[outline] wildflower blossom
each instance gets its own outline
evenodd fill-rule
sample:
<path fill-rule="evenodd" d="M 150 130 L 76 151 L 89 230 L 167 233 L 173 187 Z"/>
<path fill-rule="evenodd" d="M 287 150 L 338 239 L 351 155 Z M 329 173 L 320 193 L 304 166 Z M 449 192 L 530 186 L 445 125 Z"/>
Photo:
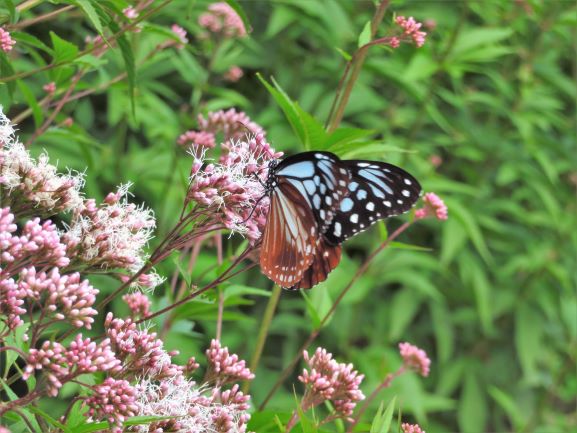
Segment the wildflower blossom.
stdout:
<path fill-rule="evenodd" d="M 420 47 L 424 45 L 427 33 L 420 31 L 421 26 L 422 28 L 422 23 L 417 22 L 413 17 L 409 17 L 408 19 L 403 16 L 399 16 L 394 20 L 403 30 L 405 36 L 412 38 L 412 39 L 417 47 Z"/>
<path fill-rule="evenodd" d="M 74 257 L 75 264 L 84 268 L 95 269 L 121 268 L 135 272 L 141 268 L 148 257 L 144 249 L 151 237 L 156 223 L 151 210 L 128 202 L 127 197 L 130 184 L 119 187 L 116 193 L 110 193 L 101 204 L 97 206 L 95 200 L 91 199 L 86 200 L 74 211 L 70 225 L 63 237 L 71 257 Z"/>
<path fill-rule="evenodd" d="M 415 346 L 405 342 L 399 344 L 400 354 L 403 359 L 403 365 L 407 368 L 416 371 L 424 377 L 428 376 L 430 370 L 430 366 L 431 362 L 427 355 L 425 351 Z"/>
<path fill-rule="evenodd" d="M 302 402 L 303 410 L 307 410 L 322 403 L 326 400 L 332 401 L 335 411 L 331 418 L 344 418 L 349 420 L 357 403 L 365 398 L 359 386 L 364 377 L 354 370 L 352 364 L 339 363 L 332 359 L 332 355 L 322 348 L 317 348 L 313 356 L 309 356 L 308 352 L 304 350 L 303 357 L 311 371 L 305 369 L 298 379 L 308 387 Z"/>
<path fill-rule="evenodd" d="M 138 16 L 139 15 L 136 9 L 132 6 L 128 6 L 122 10 L 123 13 L 126 18 L 132 20 L 132 19 L 136 19 Z"/>
<path fill-rule="evenodd" d="M 426 433 L 425 431 L 421 429 L 419 425 L 417 424 L 412 425 L 407 423 L 402 423 L 401 426 L 403 433 Z"/>
<path fill-rule="evenodd" d="M 214 34 L 222 36 L 226 38 L 238 37 L 242 37 L 247 34 L 246 29 L 242 20 L 238 14 L 226 2 L 218 2 L 210 5 L 207 12 L 200 15 L 198 22 L 201 27 L 205 28 Z"/>
<path fill-rule="evenodd" d="M 164 348 L 163 340 L 158 339 L 156 333 L 150 333 L 145 330 L 138 329 L 136 324 L 130 319 L 125 320 L 113 317 L 112 313 L 108 313 L 104 324 L 107 335 L 111 341 L 111 345 L 117 356 L 123 363 L 125 376 L 131 376 L 135 377 L 144 375 L 157 380 L 182 374 L 182 367 L 172 364 L 172 356 L 177 355 L 178 351 L 167 352 Z"/>
<path fill-rule="evenodd" d="M 180 26 L 176 24 L 173 24 L 171 28 L 172 32 L 175 33 L 180 42 L 181 43 L 177 45 L 177 48 L 182 49 L 188 43 L 187 34 L 186 30 Z"/>
<path fill-rule="evenodd" d="M 231 82 L 235 82 L 239 80 L 244 74 L 242 69 L 240 67 L 236 66 L 232 66 L 224 75 L 224 79 Z"/>
<path fill-rule="evenodd" d="M 4 29 L 5 28 L 0 27 L 0 49 L 5 52 L 8 52 L 12 50 L 14 45 L 16 44 L 16 41 L 12 39 L 12 38 L 9 32 Z"/>
<path fill-rule="evenodd" d="M 219 388 L 212 389 L 197 385 L 194 381 L 184 379 L 180 377 L 172 380 L 164 380 L 159 383 L 146 379 L 141 381 L 138 385 L 138 402 L 140 409 L 138 416 L 145 416 L 172 417 L 171 419 L 156 421 L 148 425 L 135 426 L 135 431 L 141 433 L 149 433 L 161 431 L 214 432 L 244 433 L 251 414 L 247 414 L 249 397 L 238 390 L 240 386 L 236 385 L 229 390 L 223 391 Z"/>
<path fill-rule="evenodd" d="M 208 149 L 216 147 L 215 137 L 213 133 L 204 131 L 196 131 L 190 130 L 180 135 L 177 141 L 179 145 L 196 155 L 200 155 L 201 149 Z"/>
<path fill-rule="evenodd" d="M 92 389 L 93 394 L 84 401 L 89 408 L 88 414 L 92 417 L 98 420 L 106 419 L 114 426 L 113 433 L 121 433 L 123 423 L 127 417 L 135 416 L 139 409 L 139 405 L 136 402 L 136 390 L 125 380 L 119 380 L 109 377 L 102 384 L 94 386 Z"/>
<path fill-rule="evenodd" d="M 48 380 L 47 389 L 49 395 L 56 396 L 64 381 L 69 381 L 80 374 L 99 372 L 117 372 L 121 370 L 120 360 L 116 358 L 110 346 L 110 340 L 106 339 L 97 344 L 88 338 L 83 339 L 81 333 L 66 347 L 57 342 L 45 341 L 40 349 L 30 349 L 23 377 L 25 381 L 36 370 L 44 370 Z"/>
<path fill-rule="evenodd" d="M 266 215 L 268 211 L 268 201 L 265 197 L 265 192 L 261 183 L 266 179 L 269 161 L 283 155 L 274 151 L 261 134 L 242 140 L 236 140 L 232 139 L 222 145 L 222 152 L 219 163 L 204 165 L 203 159 L 195 156 L 187 199 L 213 209 L 211 223 L 221 225 L 234 232 L 245 234 L 252 243 L 259 239 L 266 220 Z"/>
<path fill-rule="evenodd" d="M 230 354 L 228 348 L 221 346 L 219 340 L 213 339 L 209 348 L 206 352 L 209 365 L 209 370 L 206 377 L 216 381 L 217 385 L 221 385 L 236 380 L 251 380 L 255 377 L 246 366 L 246 362 L 239 359 L 238 355 L 234 354 Z"/>
<path fill-rule="evenodd" d="M 80 191 L 84 183 L 83 175 L 79 173 L 60 174 L 54 165 L 50 165 L 48 156 L 44 153 L 39 156 L 38 161 L 33 159 L 23 145 L 14 134 L 14 130 L 5 115 L 0 109 L 0 206 L 10 206 L 12 212 L 20 217 L 34 214 L 43 217 L 70 210 L 79 206 L 82 202 Z"/>
<path fill-rule="evenodd" d="M 43 89 L 47 94 L 52 95 L 55 93 L 56 89 L 56 83 L 53 81 L 43 86 Z"/>
<path fill-rule="evenodd" d="M 432 216 L 440 220 L 448 220 L 448 209 L 443 200 L 434 193 L 426 193 L 423 198 L 424 207 L 416 210 L 415 213 L 415 219 L 422 219 L 429 216 Z"/>
<path fill-rule="evenodd" d="M 133 317 L 139 317 L 144 318 L 150 314 L 150 301 L 144 293 L 138 292 L 127 294 L 122 297 L 122 298 L 130 309 Z"/>
<path fill-rule="evenodd" d="M 233 108 L 226 110 L 220 110 L 216 112 L 209 112 L 206 117 L 198 115 L 198 126 L 201 131 L 210 132 L 215 134 L 221 131 L 224 135 L 225 142 L 231 139 L 242 139 L 249 133 L 255 135 L 265 135 L 265 131 L 261 126 L 254 122 L 243 112 L 238 112 Z"/>

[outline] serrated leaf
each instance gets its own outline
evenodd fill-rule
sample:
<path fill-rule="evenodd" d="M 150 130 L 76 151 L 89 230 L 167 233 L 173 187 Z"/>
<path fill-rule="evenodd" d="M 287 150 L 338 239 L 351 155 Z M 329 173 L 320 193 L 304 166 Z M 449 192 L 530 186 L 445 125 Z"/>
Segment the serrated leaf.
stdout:
<path fill-rule="evenodd" d="M 371 38 L 371 22 L 370 20 L 366 22 L 366 23 L 358 38 L 358 43 L 357 45 L 359 48 L 365 45 L 370 42 Z"/>

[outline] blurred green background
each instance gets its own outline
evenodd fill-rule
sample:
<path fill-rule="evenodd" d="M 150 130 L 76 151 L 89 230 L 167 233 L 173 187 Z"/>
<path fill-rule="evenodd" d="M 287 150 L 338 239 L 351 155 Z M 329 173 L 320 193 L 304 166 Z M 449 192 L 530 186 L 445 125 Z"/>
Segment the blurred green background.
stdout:
<path fill-rule="evenodd" d="M 377 35 L 384 36 L 393 29 L 393 14 L 411 16 L 426 23 L 427 43 L 421 48 L 403 44 L 398 50 L 372 47 L 346 110 L 343 126 L 373 130 L 372 138 L 352 144 L 340 155 L 381 159 L 403 166 L 420 180 L 425 190 L 437 192 L 449 206 L 449 220 L 418 223 L 399 240 L 425 249 L 387 248 L 347 295 L 315 343 L 330 350 L 340 362 L 352 362 L 366 377 L 362 387 L 367 396 L 400 362 L 397 343 L 406 340 L 426 350 L 433 362 L 428 379 L 406 374 L 379 395 L 365 421 L 369 422 L 379 403 L 397 396 L 405 419 L 417 422 L 428 432 L 577 432 L 577 232 L 576 59 L 577 8 L 574 1 L 543 0 L 421 1 L 392 1 Z M 224 41 L 215 53 L 215 45 L 201 37 L 197 19 L 209 2 L 174 0 L 150 17 L 143 31 L 127 36 L 137 66 L 133 116 L 127 80 L 108 83 L 126 68 L 118 47 L 99 60 L 71 63 L 0 86 L 0 99 L 9 118 L 15 119 L 29 106 L 35 115 L 23 118 L 18 127 L 23 142 L 47 117 L 35 104 L 43 96 L 42 85 L 54 80 L 63 91 L 79 66 L 89 68 L 77 90 L 94 89 L 92 94 L 66 105 L 55 123 L 72 116 L 75 125 L 51 128 L 35 142 L 31 150 L 36 155 L 45 149 L 61 166 L 87 171 L 86 195 L 100 199 L 120 183 L 133 182 L 134 199 L 154 209 L 159 222 L 158 242 L 178 217 L 191 161 L 174 145 L 178 135 L 196 126 L 195 114 L 231 107 L 243 110 L 266 129 L 272 146 L 289 154 L 305 149 L 277 105 L 255 75 L 273 76 L 289 96 L 324 123 L 346 60 L 338 50 L 353 53 L 362 29 L 375 11 L 371 0 L 239 1 L 253 28 L 249 38 Z M 257 406 L 315 325 L 315 315 L 322 316 L 369 252 L 381 242 L 385 230 L 376 227 L 346 243 L 343 261 L 326 282 L 307 293 L 308 304 L 299 293 L 283 292 L 251 393 Z M 38 68 L 50 61 L 37 40 L 52 47 L 57 43 L 49 32 L 82 49 L 86 35 L 96 36 L 94 25 L 84 11 L 74 7 L 70 12 L 21 30 L 15 54 L 1 59 L 2 77 Z M 209 297 L 178 309 L 166 345 L 181 350 L 181 359 L 201 354 L 215 331 L 216 305 Z M 228 297 L 222 341 L 241 356 L 250 359 L 267 297 L 244 294 Z M 257 432 L 276 431 L 271 414 L 291 411 L 302 388 L 293 374 L 262 414 L 254 414 L 251 428 Z M 190 44 L 183 50 L 165 50 L 148 57 L 173 22 L 188 30 Z M 215 249 L 208 242 L 192 274 L 195 285 L 210 281 L 217 273 Z M 254 269 L 234 279 L 235 285 L 269 290 L 273 284 Z M 232 65 L 239 65 L 246 75 L 236 83 L 225 82 L 221 75 Z M 52 2 L 43 2 L 21 15 L 25 20 L 54 9 Z M 91 279 L 102 292 L 110 293 L 118 283 L 104 277 Z M 176 269 L 174 260 L 167 260 L 157 270 L 169 278 Z M 155 309 L 171 302 L 163 289 L 156 291 Z M 231 252 L 243 239 L 225 237 L 225 251 Z M 400 218 L 386 222 L 389 232 L 400 224 Z"/>

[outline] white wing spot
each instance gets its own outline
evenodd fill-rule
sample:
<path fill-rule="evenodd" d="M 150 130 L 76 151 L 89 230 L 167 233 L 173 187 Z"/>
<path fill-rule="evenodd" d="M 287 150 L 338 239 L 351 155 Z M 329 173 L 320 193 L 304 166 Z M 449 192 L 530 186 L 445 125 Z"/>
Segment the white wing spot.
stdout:
<path fill-rule="evenodd" d="M 313 178 L 313 180 L 315 184 L 315 185 L 319 186 L 321 184 L 321 180 L 319 176 L 317 175 L 316 174 Z"/>
<path fill-rule="evenodd" d="M 329 256 L 329 252 L 327 251 L 325 251 L 323 255 L 324 257 L 328 257 Z"/>
<path fill-rule="evenodd" d="M 358 222 L 359 215 L 356 213 L 355 213 L 350 216 L 350 221 L 355 224 Z"/>
<path fill-rule="evenodd" d="M 403 190 L 402 193 L 403 196 L 408 197 L 410 196 L 410 192 L 407 190 Z"/>
<path fill-rule="evenodd" d="M 340 211 L 344 212 L 348 212 L 349 211 L 353 208 L 354 203 L 349 197 L 342 199 L 340 206 Z"/>
<path fill-rule="evenodd" d="M 321 219 L 325 219 L 325 212 L 322 208 L 320 211 L 320 217 Z"/>
<path fill-rule="evenodd" d="M 347 174 L 347 170 L 343 168 L 340 168 L 339 170 L 341 174 Z"/>
<path fill-rule="evenodd" d="M 330 196 L 326 196 L 325 199 L 325 203 L 330 206 L 332 203 L 332 198 Z"/>
<path fill-rule="evenodd" d="M 384 205 L 388 207 L 391 207 L 391 202 L 389 201 L 384 201 Z"/>
<path fill-rule="evenodd" d="M 361 162 L 362 163 L 357 163 L 357 166 L 360 167 L 369 167 L 370 165 L 369 163 Z"/>
<path fill-rule="evenodd" d="M 351 182 L 350 184 L 349 182 L 348 189 L 352 192 L 353 192 L 358 188 L 359 184 L 356 182 Z"/>
<path fill-rule="evenodd" d="M 322 195 L 323 193 L 323 196 L 326 192 L 327 188 L 325 184 L 321 184 L 320 187 L 320 191 Z"/>
<path fill-rule="evenodd" d="M 357 199 L 360 200 L 364 200 L 367 196 L 367 191 L 362 189 L 359 189 L 356 195 Z"/>
<path fill-rule="evenodd" d="M 316 209 L 319 209 L 321 205 L 321 200 L 319 195 L 317 194 L 316 193 L 313 197 L 313 203 Z"/>
<path fill-rule="evenodd" d="M 334 226 L 334 234 L 336 237 L 340 237 L 342 232 L 342 227 L 340 222 L 336 222 Z"/>
<path fill-rule="evenodd" d="M 373 211 L 375 207 L 375 204 L 372 202 L 368 202 L 366 205 L 366 209 L 370 211 Z"/>
<path fill-rule="evenodd" d="M 404 181 L 405 184 L 407 185 L 411 185 L 412 183 L 409 179 L 405 178 Z"/>
<path fill-rule="evenodd" d="M 342 186 L 346 186 L 346 181 L 342 180 L 339 180 L 339 185 Z"/>
<path fill-rule="evenodd" d="M 398 201 L 397 199 L 397 204 L 403 204 L 403 202 L 400 198 Z"/>

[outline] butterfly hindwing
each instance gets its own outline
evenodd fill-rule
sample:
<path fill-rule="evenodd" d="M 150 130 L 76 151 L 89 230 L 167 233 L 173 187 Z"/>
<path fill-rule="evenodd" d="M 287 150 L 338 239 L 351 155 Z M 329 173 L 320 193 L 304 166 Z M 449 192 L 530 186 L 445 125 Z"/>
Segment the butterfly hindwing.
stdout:
<path fill-rule="evenodd" d="M 304 152 L 284 159 L 275 169 L 276 179 L 283 179 L 287 181 L 298 190 L 303 199 L 310 206 L 321 232 L 326 230 L 333 218 L 341 201 L 348 193 L 347 186 L 350 180 L 350 173 L 342 164 L 341 160 L 333 154 L 327 152 L 313 151 L 311 152 Z"/>
<path fill-rule="evenodd" d="M 298 190 L 289 182 L 280 178 L 276 190 L 272 193 L 270 208 L 266 226 L 264 232 L 260 255 L 260 263 L 263 273 L 277 284 L 283 287 L 290 287 L 299 282 L 313 261 L 318 233 L 318 228 L 311 209 L 302 199 Z"/>
<path fill-rule="evenodd" d="M 418 199 L 421 191 L 420 183 L 412 176 L 401 168 L 384 162 L 357 160 L 345 160 L 341 163 L 347 168 L 351 176 L 347 186 L 349 195 L 340 201 L 339 207 L 329 226 L 323 231 L 323 235 L 329 243 L 336 245 L 341 243 L 348 238 L 365 230 L 377 221 L 388 217 L 401 214 L 410 210 Z"/>
<path fill-rule="evenodd" d="M 313 260 L 309 268 L 304 273 L 302 279 L 290 288 L 289 290 L 308 289 L 327 279 L 329 273 L 339 264 L 341 257 L 341 245 L 330 245 L 321 237 L 318 241 Z"/>

